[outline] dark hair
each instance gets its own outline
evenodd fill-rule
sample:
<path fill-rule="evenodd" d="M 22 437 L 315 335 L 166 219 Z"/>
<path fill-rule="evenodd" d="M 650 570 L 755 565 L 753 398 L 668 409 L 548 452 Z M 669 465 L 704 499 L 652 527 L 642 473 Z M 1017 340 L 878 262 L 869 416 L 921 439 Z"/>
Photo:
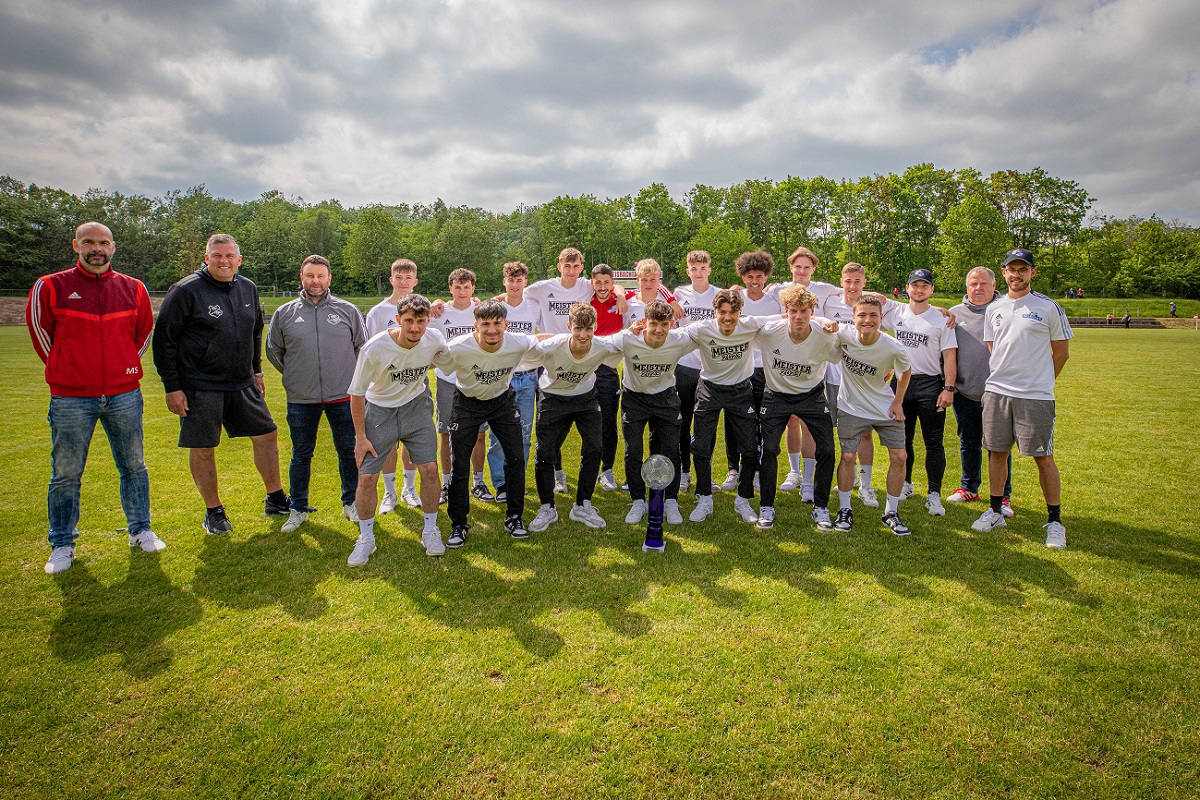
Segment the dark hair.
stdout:
<path fill-rule="evenodd" d="M 670 321 L 674 319 L 674 313 L 670 306 L 665 302 L 659 299 L 655 299 L 646 304 L 645 309 L 645 317 L 647 321 Z"/>
<path fill-rule="evenodd" d="M 498 301 L 489 299 L 479 303 L 474 309 L 474 318 L 477 320 L 502 319 L 507 319 L 507 310 L 504 304 Z"/>
<path fill-rule="evenodd" d="M 595 308 L 589 303 L 577 302 L 570 308 L 568 317 L 571 326 L 580 325 L 584 327 L 595 327 L 597 323 L 597 316 Z"/>
<path fill-rule="evenodd" d="M 431 303 L 427 298 L 419 294 L 410 294 L 401 298 L 397 304 L 397 318 L 407 312 L 412 312 L 416 317 L 429 316 L 431 309 Z"/>
<path fill-rule="evenodd" d="M 307 264 L 315 264 L 323 266 L 331 271 L 331 266 L 329 260 L 322 256 L 314 254 L 305 258 L 301 265 L 301 271 Z"/>
<path fill-rule="evenodd" d="M 471 270 L 463 268 L 456 268 L 448 275 L 448 285 L 452 285 L 457 282 L 469 282 L 472 286 L 476 286 L 476 274 Z"/>
<path fill-rule="evenodd" d="M 613 278 L 613 270 L 609 265 L 602 263 L 594 266 L 591 272 L 592 277 L 599 275 L 606 275 Z"/>
<path fill-rule="evenodd" d="M 719 308 L 723 304 L 728 303 L 734 312 L 740 312 L 744 305 L 741 293 L 727 288 L 718 291 L 714 296 L 713 305 L 714 310 Z"/>
<path fill-rule="evenodd" d="M 770 253 L 761 250 L 741 254 L 736 260 L 735 269 L 738 276 L 742 277 L 750 271 L 759 271 L 769 276 L 774 270 L 774 262 Z"/>

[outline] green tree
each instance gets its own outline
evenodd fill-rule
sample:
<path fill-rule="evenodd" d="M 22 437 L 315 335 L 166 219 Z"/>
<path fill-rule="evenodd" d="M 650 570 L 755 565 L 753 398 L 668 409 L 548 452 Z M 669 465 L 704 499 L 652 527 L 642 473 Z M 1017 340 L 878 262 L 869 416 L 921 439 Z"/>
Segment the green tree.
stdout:
<path fill-rule="evenodd" d="M 401 250 L 401 240 L 400 227 L 391 213 L 381 206 L 373 206 L 362 210 L 357 223 L 351 227 L 343 253 L 344 266 L 349 276 L 362 285 L 370 285 L 386 274 Z"/>
<path fill-rule="evenodd" d="M 934 272 L 937 285 L 944 290 L 955 291 L 964 286 L 966 273 L 975 266 L 989 266 L 995 268 L 1003 254 L 1011 244 L 1005 221 L 1001 213 L 980 194 L 970 194 L 946 214 L 934 243 L 940 256 Z"/>
<path fill-rule="evenodd" d="M 704 250 L 710 253 L 712 270 L 710 278 L 713 284 L 720 286 L 731 286 L 739 283 L 734 264 L 738 255 L 756 249 L 748 231 L 734 228 L 729 223 L 722 221 L 712 221 L 702 225 L 686 246 L 688 250 Z"/>

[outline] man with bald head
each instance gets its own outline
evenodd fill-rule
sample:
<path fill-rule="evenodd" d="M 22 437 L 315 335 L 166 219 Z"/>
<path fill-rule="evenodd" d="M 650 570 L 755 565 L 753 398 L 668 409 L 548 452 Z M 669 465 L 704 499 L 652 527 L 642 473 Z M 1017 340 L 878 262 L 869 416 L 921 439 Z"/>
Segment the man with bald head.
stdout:
<path fill-rule="evenodd" d="M 142 377 L 141 357 L 150 338 L 153 319 L 148 293 L 141 281 L 114 271 L 110 263 L 116 248 L 111 230 L 98 222 L 87 222 L 77 228 L 72 246 L 78 257 L 75 267 L 40 278 L 31 289 L 26 311 L 27 323 L 35 351 L 45 364 L 45 377 L 50 389 L 49 413 L 52 475 L 48 492 L 49 540 L 53 550 L 44 570 L 51 574 L 67 571 L 73 564 L 80 512 L 80 485 L 92 437 L 98 420 L 105 431 L 120 476 L 119 493 L 131 546 L 153 553 L 166 547 L 150 528 L 149 476 L 143 457 L 143 402 L 139 384 Z"/>

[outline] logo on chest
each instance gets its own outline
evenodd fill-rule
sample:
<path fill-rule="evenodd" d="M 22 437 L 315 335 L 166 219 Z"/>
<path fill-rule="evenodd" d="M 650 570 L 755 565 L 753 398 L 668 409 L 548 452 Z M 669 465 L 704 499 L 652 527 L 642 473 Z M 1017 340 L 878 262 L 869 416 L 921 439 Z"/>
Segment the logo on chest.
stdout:
<path fill-rule="evenodd" d="M 222 307 L 219 305 L 210 305 L 208 308 L 208 314 L 215 319 L 221 317 L 223 313 Z"/>

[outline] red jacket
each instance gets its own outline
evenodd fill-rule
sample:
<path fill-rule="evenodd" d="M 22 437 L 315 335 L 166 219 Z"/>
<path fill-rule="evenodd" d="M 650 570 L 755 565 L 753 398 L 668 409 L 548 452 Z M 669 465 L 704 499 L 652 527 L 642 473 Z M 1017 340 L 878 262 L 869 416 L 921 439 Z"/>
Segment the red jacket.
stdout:
<path fill-rule="evenodd" d="M 27 324 L 35 350 L 46 365 L 45 376 L 52 394 L 62 396 L 95 397 L 116 395 L 138 389 L 142 375 L 141 356 L 148 344 L 153 324 L 153 314 L 147 290 L 141 281 L 110 269 L 98 276 L 88 272 L 78 262 L 74 268 L 42 277 L 31 287 L 26 312 Z"/>

